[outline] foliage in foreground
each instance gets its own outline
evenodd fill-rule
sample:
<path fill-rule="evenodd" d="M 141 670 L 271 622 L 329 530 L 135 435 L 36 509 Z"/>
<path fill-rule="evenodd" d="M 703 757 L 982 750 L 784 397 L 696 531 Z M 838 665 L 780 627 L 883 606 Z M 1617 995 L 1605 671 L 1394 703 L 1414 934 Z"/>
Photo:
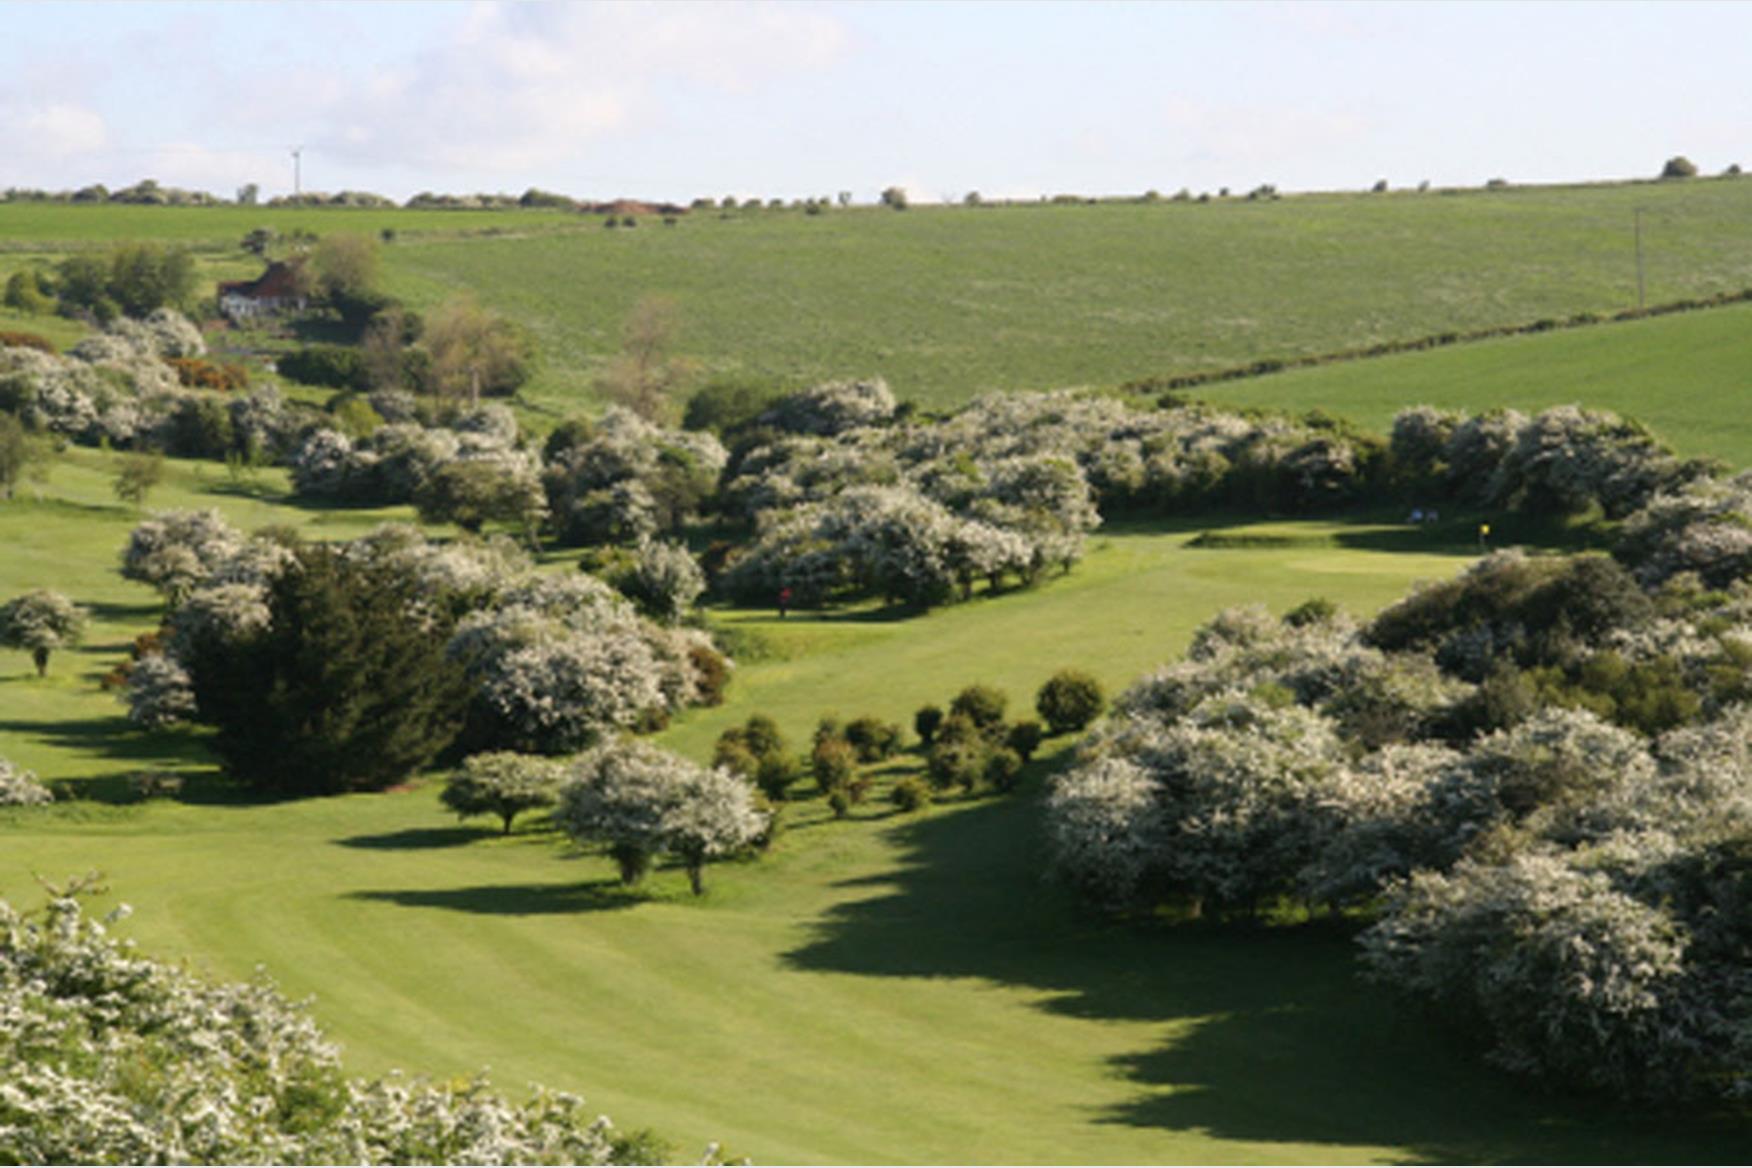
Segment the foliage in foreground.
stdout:
<path fill-rule="evenodd" d="M 56 893 L 39 915 L 26 915 L 0 900 L 0 1161 L 11 1163 L 514 1163 L 603 1164 L 661 1152 L 649 1136 L 621 1138 L 606 1118 L 590 1116 L 576 1096 L 539 1089 L 522 1104 L 498 1096 L 480 1079 L 442 1083 L 396 1077 L 366 1081 L 343 1075 L 337 1049 L 323 1038 L 304 1007 L 288 1001 L 268 982 L 211 984 L 178 967 L 144 958 L 85 913 L 71 890 Z"/>

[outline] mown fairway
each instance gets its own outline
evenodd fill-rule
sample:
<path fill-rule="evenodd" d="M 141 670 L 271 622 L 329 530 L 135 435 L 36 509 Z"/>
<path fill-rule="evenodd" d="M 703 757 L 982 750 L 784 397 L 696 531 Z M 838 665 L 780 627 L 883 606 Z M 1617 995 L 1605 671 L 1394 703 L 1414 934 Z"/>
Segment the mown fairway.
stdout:
<path fill-rule="evenodd" d="M 829 377 L 884 375 L 901 397 L 943 407 L 985 390 L 1105 383 L 1477 327 L 1616 310 L 1636 303 L 1633 216 L 1643 206 L 1647 293 L 1650 303 L 1752 285 L 1752 181 L 1712 180 L 1689 183 L 1363 196 L 1304 196 L 1279 201 L 877 210 L 689 216 L 672 229 L 659 224 L 522 239 L 409 239 L 386 255 L 391 290 L 423 306 L 463 287 L 535 330 L 547 365 L 527 395 L 558 413 L 588 405 L 591 373 L 618 346 L 621 322 L 641 295 L 672 296 L 683 321 L 677 350 L 700 360 L 708 373 L 763 377 L 793 386 Z"/>
<path fill-rule="evenodd" d="M 1347 939 L 1319 929 L 1216 931 L 1120 927 L 1083 915 L 1043 880 L 1036 805 L 1045 763 L 1016 798 L 947 803 L 920 817 L 895 818 L 878 802 L 835 824 L 816 799 L 794 806 L 775 853 L 757 863 L 714 867 L 697 903 L 678 872 L 658 872 L 642 895 L 623 895 L 602 859 L 577 857 L 549 833 L 523 829 L 506 840 L 443 815 L 433 789 L 276 805 L 215 802 L 210 784 L 194 783 L 189 803 L 120 807 L 95 802 L 1 815 L 0 892 L 30 900 L 32 872 L 57 877 L 98 866 L 138 912 L 125 929 L 151 949 L 235 978 L 263 964 L 292 994 L 317 994 L 317 1014 L 359 1071 L 491 1072 L 513 1091 L 530 1079 L 579 1091 L 625 1126 L 655 1126 L 690 1156 L 710 1137 L 757 1161 L 1064 1162 L 1475 1160 L 1739 1160 L 1744 1129 L 1692 1118 L 1634 1123 L 1595 1105 L 1543 1098 L 1501 1078 L 1354 979 Z M 867 611 L 781 621 L 772 613 L 725 614 L 769 639 L 773 656 L 743 666 L 726 707 L 682 719 L 665 741 L 698 755 L 723 725 L 756 709 L 774 712 L 795 741 L 822 710 L 900 717 L 977 679 L 1005 686 L 1019 703 L 1058 664 L 1082 664 L 1114 686 L 1173 654 L 1210 611 L 1245 597 L 1280 608 L 1317 593 L 1366 609 L 1465 562 L 1458 554 L 1398 550 L 1393 529 L 1279 524 L 1291 545 L 1219 552 L 1184 547 L 1194 529 L 1118 528 L 1068 579 L 906 621 Z M 35 681 L 24 654 L 0 655 L 0 752 L 51 776 L 93 783 L 146 765 L 201 772 L 199 739 L 134 733 L 93 680 L 155 612 L 150 593 L 113 575 L 116 550 L 134 516 L 110 507 L 100 454 L 57 472 L 44 502 L 0 506 L 0 595 L 50 583 L 101 609 L 90 647 L 56 660 L 48 683 Z M 265 501 L 212 494 L 183 466 L 156 504 L 220 501 L 240 523 L 303 522 L 344 535 L 376 516 L 301 512 Z"/>

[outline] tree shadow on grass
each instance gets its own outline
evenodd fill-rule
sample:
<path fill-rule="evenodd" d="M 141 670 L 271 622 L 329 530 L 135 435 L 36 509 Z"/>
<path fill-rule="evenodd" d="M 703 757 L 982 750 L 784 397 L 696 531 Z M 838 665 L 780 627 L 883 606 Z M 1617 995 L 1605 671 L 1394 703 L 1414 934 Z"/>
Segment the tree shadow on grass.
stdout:
<path fill-rule="evenodd" d="M 131 602 L 126 603 L 99 601 L 89 601 L 82 604 L 95 620 L 106 623 L 149 624 L 164 614 L 165 605 L 158 601 Z"/>
<path fill-rule="evenodd" d="M 1038 796 L 1023 794 L 889 828 L 905 854 L 901 869 L 843 885 L 877 894 L 840 904 L 818 923 L 813 939 L 785 956 L 792 967 L 894 977 L 975 977 L 1048 992 L 1041 1009 L 1073 1018 L 1157 1024 L 1172 1035 L 1163 1045 L 1115 1058 L 1112 1069 L 1137 1089 L 1132 1099 L 1090 1116 L 1092 1122 L 1171 1131 L 1203 1131 L 1228 1140 L 1400 1148 L 1412 1159 L 1443 1162 L 1743 1162 L 1752 1128 L 1745 1120 L 1691 1115 L 1639 1118 L 1608 1103 L 1544 1094 L 1483 1064 L 1477 1053 L 1357 977 L 1350 931 L 1326 925 L 1285 928 L 1123 923 L 1092 915 L 1045 879 Z"/>
<path fill-rule="evenodd" d="M 490 838 L 500 838 L 503 833 L 482 827 L 453 826 L 429 828 L 413 828 L 387 833 L 359 835 L 335 840 L 337 844 L 347 847 L 377 850 L 411 850 L 454 847 Z"/>
<path fill-rule="evenodd" d="M 635 890 L 626 888 L 616 880 L 608 879 L 578 883 L 494 885 L 444 889 L 364 890 L 347 894 L 350 899 L 384 902 L 407 907 L 431 907 L 478 914 L 520 916 L 569 914 L 629 908 L 648 899 Z"/>
<path fill-rule="evenodd" d="M 36 740 L 55 747 L 79 752 L 89 756 L 135 761 L 144 765 L 163 764 L 200 764 L 210 762 L 202 733 L 192 728 L 173 727 L 145 732 L 120 714 L 111 717 L 40 720 L 0 718 L 0 730 Z"/>

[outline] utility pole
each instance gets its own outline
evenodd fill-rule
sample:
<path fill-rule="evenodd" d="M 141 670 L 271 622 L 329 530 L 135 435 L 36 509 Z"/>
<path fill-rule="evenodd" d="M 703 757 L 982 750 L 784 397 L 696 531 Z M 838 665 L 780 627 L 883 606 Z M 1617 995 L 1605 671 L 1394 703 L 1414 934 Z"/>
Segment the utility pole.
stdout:
<path fill-rule="evenodd" d="M 292 147 L 291 154 L 294 164 L 294 193 L 295 197 L 301 194 L 301 160 L 302 146 Z"/>
<path fill-rule="evenodd" d="M 1642 236 L 1642 220 L 1643 208 L 1639 207 L 1634 210 L 1635 238 L 1635 250 L 1637 277 L 1638 305 L 1639 310 L 1644 309 L 1646 304 L 1645 289 L 1644 258 Z"/>

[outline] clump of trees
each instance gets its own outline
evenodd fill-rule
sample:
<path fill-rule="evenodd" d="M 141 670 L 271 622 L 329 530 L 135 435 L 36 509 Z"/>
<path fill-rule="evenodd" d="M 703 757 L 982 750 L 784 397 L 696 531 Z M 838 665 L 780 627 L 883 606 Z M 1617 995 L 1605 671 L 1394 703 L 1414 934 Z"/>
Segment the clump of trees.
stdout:
<path fill-rule="evenodd" d="M 669 854 L 685 868 L 694 894 L 703 893 L 703 868 L 708 861 L 741 852 L 755 845 L 770 827 L 770 816 L 757 806 L 751 787 L 724 768 L 702 768 L 681 757 L 639 741 L 622 740 L 601 745 L 575 759 L 560 791 L 555 820 L 576 842 L 607 847 L 627 884 L 638 883 L 658 855 Z"/>
<path fill-rule="evenodd" d="M 0 412 L 9 413 L 30 433 L 59 436 L 83 444 L 154 450 L 173 455 L 210 458 L 234 457 L 252 463 L 285 456 L 309 420 L 267 384 L 244 394 L 235 380 L 220 379 L 232 388 L 206 389 L 205 345 L 193 324 L 172 310 L 159 309 L 142 320 L 116 319 L 101 333 L 84 338 L 64 355 L 24 346 L 0 346 Z"/>
<path fill-rule="evenodd" d="M 1668 533 L 1716 521 L 1707 507 L 1689 510 L 1660 495 L 1648 506 L 1671 524 L 1632 518 L 1618 557 L 1492 554 L 1455 580 L 1427 586 L 1362 625 L 1323 605 L 1305 605 L 1280 620 L 1258 608 L 1225 611 L 1199 630 L 1185 658 L 1131 687 L 1049 793 L 1046 824 L 1058 872 L 1096 901 L 1123 910 L 1176 906 L 1184 913 L 1240 918 L 1285 908 L 1347 907 L 1373 922 L 1361 937 L 1366 975 L 1429 1005 L 1513 1070 L 1634 1099 L 1738 1096 L 1752 1080 L 1752 1054 L 1744 1024 L 1745 875 L 1752 852 L 1752 581 L 1725 568 L 1712 589 L 1696 573 L 1670 570 Z"/>
<path fill-rule="evenodd" d="M 130 540 L 123 571 L 160 587 L 173 606 L 163 644 L 133 664 L 127 694 L 134 720 L 150 727 L 186 717 L 218 726 L 217 748 L 235 774 L 253 784 L 291 795 L 378 788 L 400 780 L 452 746 L 468 754 L 510 750 L 538 754 L 565 754 L 588 746 L 610 730 L 655 728 L 676 708 L 717 698 L 726 664 L 702 632 L 648 622 L 607 586 L 581 573 L 558 577 L 539 575 L 527 555 L 504 539 L 433 544 L 415 529 L 390 524 L 359 540 L 332 546 L 300 546 L 270 535 L 245 538 L 214 515 L 175 513 L 143 522 Z"/>
<path fill-rule="evenodd" d="M 576 422 L 558 428 L 547 441 L 542 479 L 556 537 L 562 544 L 633 544 L 659 535 L 676 533 L 686 521 L 698 514 L 713 494 L 726 461 L 725 449 L 711 434 L 663 429 L 630 411 L 612 406 L 596 423 Z"/>
<path fill-rule="evenodd" d="M 90 885 L 79 882 L 52 891 L 47 906 L 29 915 L 0 900 L 0 1010 L 10 1022 L 0 1033 L 0 1060 L 8 1069 L 0 1104 L 0 1145 L 20 1163 L 486 1163 L 573 1164 L 637 1163 L 665 1153 L 649 1133 L 621 1135 L 574 1096 L 537 1089 L 525 1102 L 508 1101 L 480 1078 L 442 1083 L 396 1077 L 369 1081 L 344 1075 L 337 1050 L 311 1020 L 306 1007 L 288 1001 L 269 982 L 223 983 L 204 980 L 184 966 L 145 958 L 110 933 L 126 906 L 100 921 L 83 912 L 78 898 Z"/>
<path fill-rule="evenodd" d="M 79 252 L 59 262 L 52 275 L 37 270 L 23 279 L 16 294 L 8 287 L 10 305 L 30 312 L 41 301 L 52 297 L 62 315 L 81 316 L 106 326 L 122 317 L 142 318 L 161 310 L 185 310 L 193 297 L 196 279 L 193 257 L 186 248 L 144 243 L 119 244 L 106 255 Z"/>

